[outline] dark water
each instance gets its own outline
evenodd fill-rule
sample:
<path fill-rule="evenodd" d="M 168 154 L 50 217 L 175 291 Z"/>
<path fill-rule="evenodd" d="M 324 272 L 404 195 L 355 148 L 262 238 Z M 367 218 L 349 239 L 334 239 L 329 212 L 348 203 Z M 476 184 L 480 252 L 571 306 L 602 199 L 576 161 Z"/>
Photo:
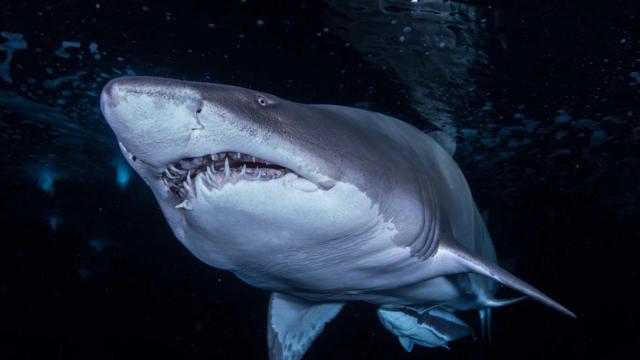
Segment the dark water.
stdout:
<path fill-rule="evenodd" d="M 243 284 L 233 276 L 202 264 L 174 239 L 146 186 L 127 168 L 99 111 L 98 94 L 109 79 L 128 73 L 232 84 L 266 91 L 294 101 L 358 106 L 393 115 L 426 131 L 440 127 L 457 136 L 457 158 L 485 215 L 500 258 L 508 268 L 572 309 L 579 317 L 572 320 L 531 301 L 495 311 L 492 342 L 470 337 L 452 343 L 451 350 L 416 348 L 408 354 L 378 322 L 373 305 L 350 303 L 315 342 L 304 359 L 389 359 L 412 358 L 447 359 L 541 358 L 633 358 L 640 340 L 637 303 L 640 175 L 640 8 L 634 1 L 522 1 L 418 2 L 375 0 L 313 2 L 293 1 L 217 1 L 207 5 L 189 2 L 89 1 L 26 2 L 9 0 L 0 4 L 0 44 L 0 126 L 3 236 L 0 242 L 0 359 L 46 358 L 266 358 L 266 309 L 268 294 Z M 462 316 L 477 328 L 475 313 Z"/>

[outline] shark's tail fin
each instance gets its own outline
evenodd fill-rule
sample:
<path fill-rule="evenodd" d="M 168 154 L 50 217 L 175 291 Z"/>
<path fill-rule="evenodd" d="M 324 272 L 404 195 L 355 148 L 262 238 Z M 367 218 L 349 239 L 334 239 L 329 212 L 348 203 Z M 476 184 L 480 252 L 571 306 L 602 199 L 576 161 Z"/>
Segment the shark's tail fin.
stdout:
<path fill-rule="evenodd" d="M 441 243 L 438 251 L 443 251 L 460 265 L 468 271 L 486 276 L 502 284 L 520 292 L 531 298 L 574 318 L 575 314 L 563 306 L 524 281 L 513 275 L 495 264 L 483 260 L 469 252 L 460 245 L 448 242 L 446 243 Z M 495 299 L 496 304 L 486 304 L 489 306 L 499 306 L 505 304 Z"/>

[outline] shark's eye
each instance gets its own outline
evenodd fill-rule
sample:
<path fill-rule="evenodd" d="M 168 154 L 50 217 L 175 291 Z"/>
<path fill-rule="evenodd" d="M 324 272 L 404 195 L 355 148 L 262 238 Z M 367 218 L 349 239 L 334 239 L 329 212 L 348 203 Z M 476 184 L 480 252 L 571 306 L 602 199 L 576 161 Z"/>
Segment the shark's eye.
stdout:
<path fill-rule="evenodd" d="M 261 106 L 265 106 L 269 103 L 265 97 L 261 95 L 258 95 L 257 97 L 257 101 Z"/>

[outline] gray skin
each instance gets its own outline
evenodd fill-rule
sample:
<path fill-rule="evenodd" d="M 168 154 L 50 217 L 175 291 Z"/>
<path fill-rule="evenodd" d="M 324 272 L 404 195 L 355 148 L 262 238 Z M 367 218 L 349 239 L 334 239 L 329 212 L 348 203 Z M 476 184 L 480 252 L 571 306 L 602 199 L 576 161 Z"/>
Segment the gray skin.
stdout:
<path fill-rule="evenodd" d="M 150 187 L 175 235 L 194 255 L 209 265 L 231 271 L 247 283 L 265 290 L 312 302 L 338 302 L 360 300 L 384 306 L 422 305 L 443 305 L 452 310 L 476 309 L 507 304 L 494 299 L 496 280 L 573 317 L 571 312 L 524 282 L 495 265 L 496 255 L 489 235 L 476 207 L 464 176 L 451 156 L 434 138 L 397 119 L 374 112 L 341 106 L 299 104 L 268 94 L 238 87 L 146 77 L 125 77 L 113 80 L 105 86 L 100 101 L 102 112 L 112 128 L 129 163 Z M 211 191 L 196 181 L 195 194 L 189 201 L 189 209 L 175 207 L 185 200 L 170 192 L 160 178 L 164 168 L 177 161 L 222 152 L 239 152 L 252 155 L 289 169 L 315 190 L 305 191 L 279 185 L 281 179 L 262 181 L 239 181 Z"/>

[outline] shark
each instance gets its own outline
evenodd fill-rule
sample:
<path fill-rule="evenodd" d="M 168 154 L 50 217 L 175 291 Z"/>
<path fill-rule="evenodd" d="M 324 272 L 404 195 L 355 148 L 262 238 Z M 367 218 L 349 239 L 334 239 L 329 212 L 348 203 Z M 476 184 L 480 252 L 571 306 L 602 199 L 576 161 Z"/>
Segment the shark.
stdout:
<path fill-rule="evenodd" d="M 450 342 L 472 333 L 471 327 L 456 316 L 456 312 L 476 310 L 487 321 L 492 308 L 530 298 L 574 318 L 573 312 L 498 265 L 493 243 L 463 173 L 453 158 L 456 142 L 441 132 L 426 133 L 399 119 L 363 109 L 333 105 L 303 104 L 283 99 L 271 94 L 234 86 L 151 77 L 133 76 L 116 78 L 105 85 L 100 96 L 101 111 L 113 131 L 126 161 L 150 188 L 175 237 L 198 259 L 213 267 L 229 271 L 248 284 L 271 293 L 268 308 L 267 339 L 269 359 L 301 359 L 328 322 L 335 318 L 347 302 L 362 301 L 376 305 L 379 320 L 408 352 L 416 345 L 428 347 L 447 347 Z M 523 294 L 520 298 L 496 299 L 499 283 Z"/>

